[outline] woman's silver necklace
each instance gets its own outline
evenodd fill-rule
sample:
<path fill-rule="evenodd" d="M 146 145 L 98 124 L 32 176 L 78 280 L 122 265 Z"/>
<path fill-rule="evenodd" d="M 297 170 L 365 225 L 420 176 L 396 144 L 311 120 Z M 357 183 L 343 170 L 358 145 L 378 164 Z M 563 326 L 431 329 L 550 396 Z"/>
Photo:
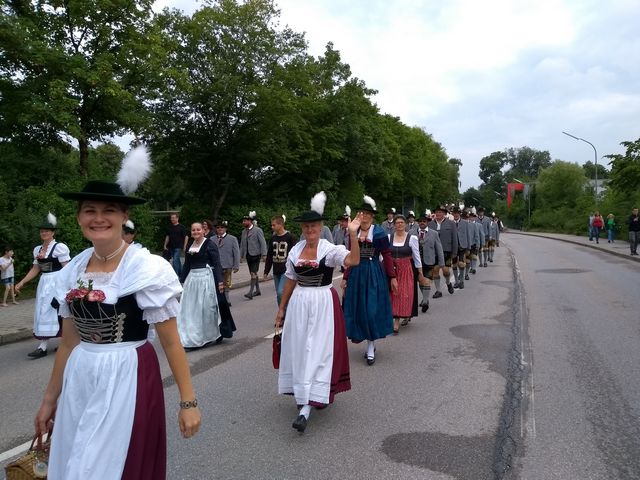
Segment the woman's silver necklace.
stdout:
<path fill-rule="evenodd" d="M 102 256 L 96 253 L 95 248 L 93 254 L 97 259 L 106 263 L 108 261 L 114 258 L 123 250 L 126 245 L 126 243 L 123 239 L 122 242 L 119 248 L 117 249 L 112 253 L 106 256 Z"/>

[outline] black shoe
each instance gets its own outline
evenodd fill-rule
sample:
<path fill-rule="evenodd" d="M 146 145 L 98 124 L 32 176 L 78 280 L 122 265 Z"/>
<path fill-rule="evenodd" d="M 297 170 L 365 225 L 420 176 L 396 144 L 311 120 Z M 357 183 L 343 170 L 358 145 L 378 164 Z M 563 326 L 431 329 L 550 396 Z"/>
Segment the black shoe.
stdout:
<path fill-rule="evenodd" d="M 470 278 L 468 274 L 465 274 L 464 279 L 466 280 L 470 280 Z"/>
<path fill-rule="evenodd" d="M 304 433 L 305 430 L 307 425 L 307 420 L 305 416 L 303 415 L 299 415 L 295 420 L 292 425 L 292 427 L 298 431 L 300 433 Z"/>
<path fill-rule="evenodd" d="M 38 348 L 32 352 L 28 354 L 28 357 L 35 358 L 41 358 L 45 356 L 47 356 L 47 351 L 40 348 Z"/>
<path fill-rule="evenodd" d="M 428 312 L 427 311 L 429 308 L 429 304 L 427 303 L 423 303 L 422 306 L 422 313 Z"/>
<path fill-rule="evenodd" d="M 488 267 L 488 264 L 485 262 L 483 266 L 486 267 Z"/>
<path fill-rule="evenodd" d="M 436 291 L 432 297 L 433 299 L 442 297 L 442 292 L 438 291 Z"/>
<path fill-rule="evenodd" d="M 491 258 L 490 257 L 489 262 L 493 263 L 493 259 Z"/>
<path fill-rule="evenodd" d="M 459 284 L 460 286 L 459 282 L 456 282 L 453 286 L 454 289 L 458 289 L 460 288 Z"/>
<path fill-rule="evenodd" d="M 261 294 L 261 292 L 260 291 L 256 291 L 253 295 L 254 296 L 260 296 Z"/>
<path fill-rule="evenodd" d="M 464 289 L 464 282 L 460 282 L 459 287 L 459 289 Z"/>
<path fill-rule="evenodd" d="M 367 361 L 366 359 L 367 365 L 372 366 L 375 362 L 375 357 L 367 357 Z"/>
<path fill-rule="evenodd" d="M 476 273 L 476 269 L 471 269 L 470 272 L 475 275 Z"/>
<path fill-rule="evenodd" d="M 452 294 L 454 293 L 454 287 L 450 282 L 448 285 L 447 283 L 447 288 L 449 293 Z"/>
<path fill-rule="evenodd" d="M 248 293 L 243 296 L 251 301 L 254 295 L 250 293 Z"/>

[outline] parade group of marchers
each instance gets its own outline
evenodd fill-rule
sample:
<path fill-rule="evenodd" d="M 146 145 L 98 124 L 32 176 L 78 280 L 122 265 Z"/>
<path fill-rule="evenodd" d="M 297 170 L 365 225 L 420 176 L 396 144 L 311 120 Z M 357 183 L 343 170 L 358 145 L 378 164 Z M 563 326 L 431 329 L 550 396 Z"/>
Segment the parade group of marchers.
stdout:
<path fill-rule="evenodd" d="M 117 182 L 91 181 L 79 192 L 60 192 L 63 198 L 77 202 L 77 224 L 92 246 L 72 257 L 68 247 L 55 239 L 58 219 L 50 212 L 38 226 L 43 243 L 35 248 L 33 267 L 15 287 L 19 291 L 27 282 L 39 276 L 33 333 L 41 342 L 29 356 L 37 359 L 48 354 L 50 338 L 60 337 L 52 373 L 34 423 L 37 437 L 52 432 L 48 471 L 49 479 L 158 479 L 166 477 L 166 434 L 164 396 L 158 360 L 150 340 L 157 337 L 166 355 L 180 395 L 178 418 L 181 433 L 188 438 L 199 430 L 201 418 L 185 351 L 210 345 L 232 336 L 235 328 L 229 297 L 233 273 L 238 271 L 241 259 L 245 259 L 252 277 L 245 301 L 261 295 L 259 281 L 261 259 L 265 259 L 264 278 L 272 271 L 277 303 L 275 327 L 282 330 L 277 392 L 293 396 L 298 410 L 292 425 L 300 434 L 306 429 L 312 407 L 323 408 L 332 403 L 336 394 L 351 389 L 347 341 L 365 345 L 364 359 L 369 367 L 376 363 L 376 341 L 397 333 L 422 311 L 427 313 L 430 299 L 442 297 L 443 282 L 449 295 L 462 288 L 478 268 L 492 263 L 501 225 L 497 218 L 487 218 L 482 210 L 443 206 L 416 216 L 410 211 L 406 216 L 389 209 L 386 221 L 376 224 L 376 202 L 366 195 L 353 216 L 348 205 L 331 231 L 324 215 L 326 196 L 322 191 L 311 199 L 311 208 L 292 219 L 302 227 L 300 240 L 286 230 L 286 215 L 272 216 L 270 244 L 250 211 L 242 220 L 244 226 L 240 240 L 227 232 L 227 221 L 193 221 L 189 233 L 174 214 L 165 239 L 163 259 L 136 242 L 136 226 L 129 217 L 129 207 L 145 201 L 132 195 L 151 167 L 145 148 L 140 146 L 125 157 Z M 340 296 L 333 286 L 335 268 L 343 272 Z"/>

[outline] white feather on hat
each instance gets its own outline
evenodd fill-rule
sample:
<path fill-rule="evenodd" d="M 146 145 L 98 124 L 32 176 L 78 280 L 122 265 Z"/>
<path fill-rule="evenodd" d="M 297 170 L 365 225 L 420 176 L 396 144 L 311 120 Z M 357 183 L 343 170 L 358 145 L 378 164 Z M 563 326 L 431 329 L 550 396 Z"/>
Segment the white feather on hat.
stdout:
<path fill-rule="evenodd" d="M 409 210 L 408 214 L 410 215 L 408 216 L 414 216 L 415 218 L 415 214 L 413 210 Z"/>
<path fill-rule="evenodd" d="M 471 211 L 474 215 L 477 214 L 477 211 L 475 207 L 473 207 L 472 206 Z"/>
<path fill-rule="evenodd" d="M 287 219 L 286 215 L 284 213 L 281 215 L 283 219 L 283 223 L 286 223 L 286 219 Z"/>
<path fill-rule="evenodd" d="M 430 216 L 432 212 L 431 211 L 431 210 L 427 208 L 425 211 L 425 215 Z"/>
<path fill-rule="evenodd" d="M 390 210 L 395 214 L 396 212 L 396 210 L 393 206 Z"/>
<path fill-rule="evenodd" d="M 256 215 L 256 211 L 250 211 L 248 215 L 251 219 L 255 219 Z"/>
<path fill-rule="evenodd" d="M 464 203 L 460 203 L 459 206 L 460 210 L 464 210 L 465 206 Z"/>
<path fill-rule="evenodd" d="M 49 212 L 48 211 L 47 220 L 53 227 L 56 227 L 57 225 L 57 219 L 55 215 L 53 213 Z"/>
<path fill-rule="evenodd" d="M 346 205 L 345 208 L 345 213 L 349 218 L 351 215 L 351 209 L 349 205 Z"/>
<path fill-rule="evenodd" d="M 124 158 L 119 172 L 117 176 L 117 182 L 125 195 L 129 195 L 135 192 L 140 184 L 148 177 L 151 170 L 151 164 L 149 154 L 146 146 L 141 145 L 130 150 Z"/>
<path fill-rule="evenodd" d="M 366 195 L 363 196 L 363 201 L 371 206 L 373 210 L 376 210 L 376 202 L 370 196 Z"/>
<path fill-rule="evenodd" d="M 319 215 L 323 215 L 327 197 L 324 191 L 321 191 L 313 196 L 310 203 L 311 210 L 319 214 Z"/>
<path fill-rule="evenodd" d="M 135 230 L 135 226 L 133 222 L 131 220 L 127 220 L 125 223 L 125 227 L 129 228 L 127 229 Z"/>

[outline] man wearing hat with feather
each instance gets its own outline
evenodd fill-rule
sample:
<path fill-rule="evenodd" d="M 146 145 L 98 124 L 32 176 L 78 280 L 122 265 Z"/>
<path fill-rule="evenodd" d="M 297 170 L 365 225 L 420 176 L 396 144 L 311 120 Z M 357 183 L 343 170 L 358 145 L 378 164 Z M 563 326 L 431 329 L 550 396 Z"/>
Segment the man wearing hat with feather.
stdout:
<path fill-rule="evenodd" d="M 336 220 L 338 223 L 334 228 L 332 232 L 333 240 L 334 245 L 343 245 L 349 248 L 348 222 L 351 215 L 351 210 L 348 204 L 345 208 L 345 212 L 337 217 Z"/>
<path fill-rule="evenodd" d="M 41 274 L 37 289 L 33 331 L 34 337 L 40 340 L 38 347 L 32 352 L 27 355 L 32 358 L 40 358 L 46 356 L 48 352 L 48 339 L 59 336 L 61 323 L 57 308 L 53 308 L 51 302 L 54 296 L 55 279 L 57 274 L 70 259 L 70 250 L 64 243 L 56 242 L 54 238 L 57 227 L 57 218 L 50 212 L 38 227 L 42 245 L 35 247 L 33 251 L 34 260 L 32 267 L 22 280 L 15 285 L 15 289 L 18 293 L 24 285 Z"/>
<path fill-rule="evenodd" d="M 232 274 L 237 273 L 239 269 L 240 255 L 239 243 L 236 237 L 227 232 L 228 222 L 224 220 L 218 220 L 215 226 L 217 235 L 215 239 L 218 249 L 220 257 L 220 262 L 223 270 L 224 286 L 224 295 L 229 306 L 231 306 L 229 292 L 232 286 Z"/>
<path fill-rule="evenodd" d="M 200 427 L 200 413 L 192 384 L 188 363 L 178 335 L 176 319 L 180 306 L 177 300 L 183 290 L 171 265 L 146 249 L 132 247 L 122 239 L 122 227 L 128 219 L 129 206 L 145 202 L 131 195 L 150 171 L 150 161 L 145 147 L 139 146 L 126 155 L 116 183 L 94 180 L 88 182 L 80 192 L 65 192 L 60 194 L 63 198 L 78 201 L 77 222 L 83 235 L 92 245 L 73 258 L 56 276 L 54 293 L 63 319 L 62 337 L 49 382 L 35 420 L 36 435 L 41 436 L 50 430 L 55 416 L 48 466 L 48 479 L 166 479 L 166 417 L 162 380 L 155 348 L 147 340 L 149 325 L 153 323 L 179 391 L 178 422 L 182 436 L 192 437 Z"/>
<path fill-rule="evenodd" d="M 267 248 L 264 234 L 261 228 L 254 224 L 256 212 L 251 210 L 248 215 L 244 216 L 242 222 L 244 228 L 241 235 L 240 246 L 240 254 L 241 258 L 246 258 L 247 264 L 250 274 L 250 288 L 248 293 L 243 296 L 252 301 L 252 297 L 261 295 L 259 284 L 258 272 L 261 259 L 266 259 L 267 252 Z"/>
<path fill-rule="evenodd" d="M 343 305 L 348 336 L 355 344 L 366 340 L 368 345 L 365 357 L 368 365 L 375 364 L 375 341 L 393 333 L 393 321 L 390 297 L 390 290 L 396 293 L 398 286 L 390 246 L 389 237 L 380 225 L 374 223 L 376 208 L 375 200 L 365 194 L 363 203 L 359 209 L 360 225 L 357 235 L 360 252 L 360 263 L 356 266 L 347 269 L 343 277 L 342 286 L 345 291 Z M 378 260 L 382 255 L 383 261 Z"/>

